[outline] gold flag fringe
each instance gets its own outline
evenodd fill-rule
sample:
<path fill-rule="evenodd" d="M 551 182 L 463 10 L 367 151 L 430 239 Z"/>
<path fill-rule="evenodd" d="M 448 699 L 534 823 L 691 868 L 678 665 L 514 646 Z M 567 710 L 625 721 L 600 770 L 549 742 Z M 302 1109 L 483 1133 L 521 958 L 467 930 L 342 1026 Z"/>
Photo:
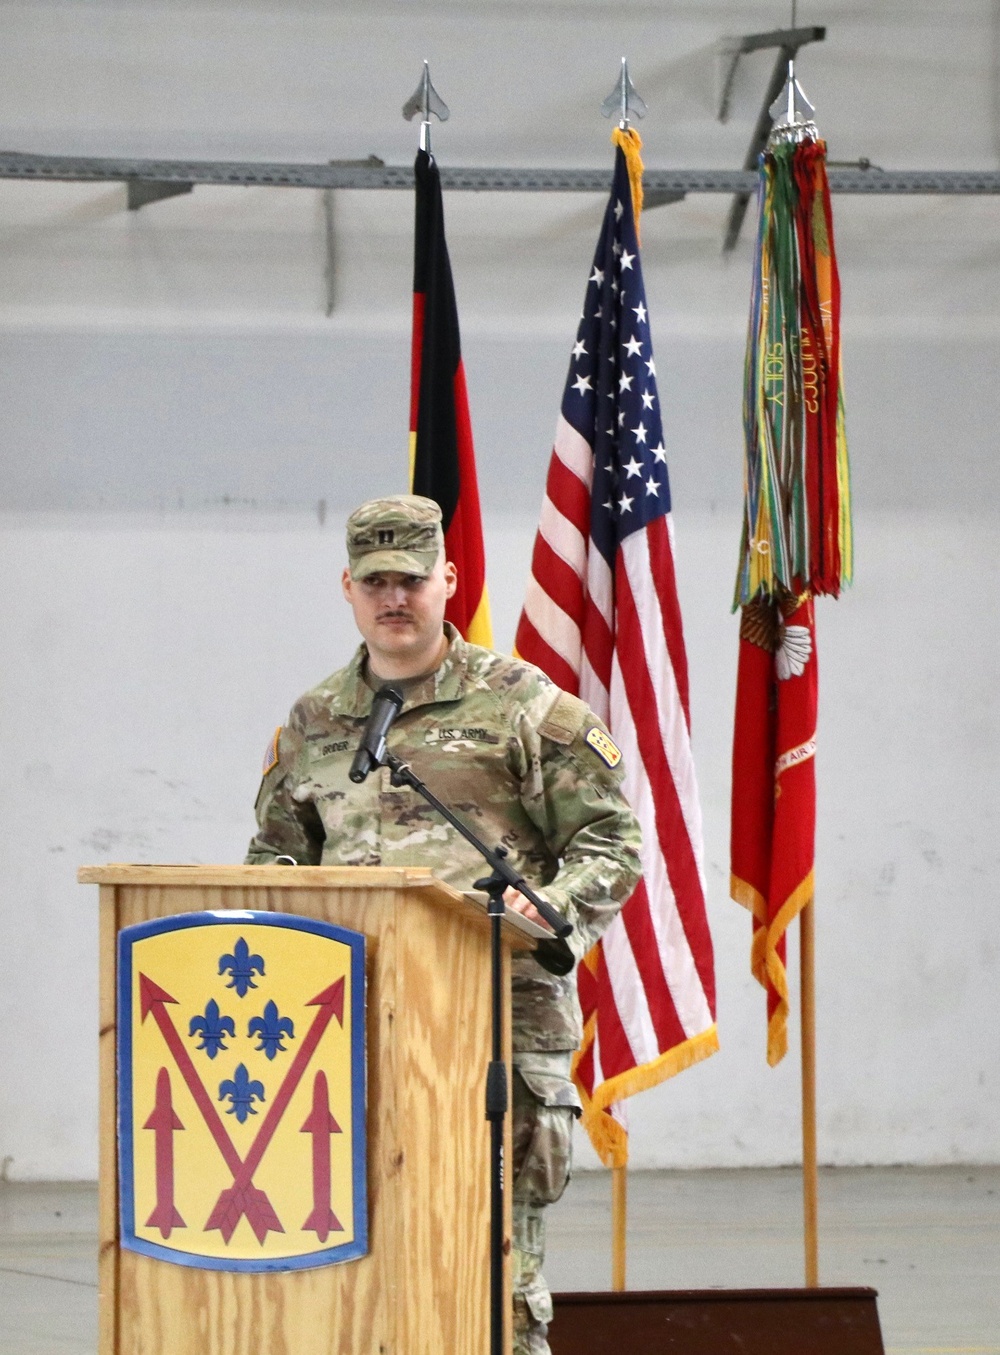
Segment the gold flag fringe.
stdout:
<path fill-rule="evenodd" d="M 714 1023 L 709 1028 L 647 1062 L 602 1082 L 591 1097 L 577 1084 L 583 1107 L 582 1123 L 603 1164 L 609 1168 L 626 1166 L 628 1159 L 628 1132 L 607 1112 L 612 1105 L 637 1093 L 651 1088 L 708 1057 L 719 1050 L 717 1027 Z M 594 1038 L 595 1017 L 590 1017 L 581 1048 L 573 1058 L 573 1072 Z"/>
<path fill-rule="evenodd" d="M 644 193 L 642 182 L 643 162 L 640 155 L 642 143 L 639 133 L 632 128 L 615 128 L 612 133 L 611 141 L 624 153 L 630 183 L 637 242 L 641 244 L 640 219 L 643 205 Z"/>

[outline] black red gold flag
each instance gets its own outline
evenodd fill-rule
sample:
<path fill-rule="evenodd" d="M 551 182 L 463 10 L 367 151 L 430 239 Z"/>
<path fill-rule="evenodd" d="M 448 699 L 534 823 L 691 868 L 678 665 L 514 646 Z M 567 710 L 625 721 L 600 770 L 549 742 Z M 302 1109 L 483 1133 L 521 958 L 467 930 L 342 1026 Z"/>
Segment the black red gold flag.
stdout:
<path fill-rule="evenodd" d="M 439 170 L 432 156 L 421 149 L 415 161 L 416 200 L 410 430 L 410 479 L 412 492 L 434 499 L 442 509 L 446 555 L 457 567 L 458 587 L 445 615 L 470 642 L 491 646 L 492 640 L 480 506 L 472 434 L 453 280 L 444 232 L 443 205 Z"/>

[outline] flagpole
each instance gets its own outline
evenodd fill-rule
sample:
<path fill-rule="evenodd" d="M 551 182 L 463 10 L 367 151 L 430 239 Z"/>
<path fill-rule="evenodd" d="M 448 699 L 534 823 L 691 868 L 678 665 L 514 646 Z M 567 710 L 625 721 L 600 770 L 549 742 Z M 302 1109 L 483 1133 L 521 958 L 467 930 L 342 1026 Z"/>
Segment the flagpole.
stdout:
<path fill-rule="evenodd" d="M 576 969 L 584 1038 L 572 1070 L 584 1106 L 582 1125 L 611 1176 L 612 1289 L 625 1290 L 627 1129 L 619 1106 L 627 1098 L 662 1081 L 717 1050 L 713 958 L 701 870 L 701 822 L 689 735 L 688 676 L 673 555 L 667 462 L 636 222 L 642 206 L 641 138 L 627 123 L 645 111 L 623 64 L 602 112 L 616 120 L 613 176 L 562 398 L 525 601 L 516 632 L 516 654 L 542 668 L 556 684 L 586 700 L 624 751 L 623 790 L 636 807 L 643 831 L 641 858 L 646 884 L 632 891 L 617 919 Z M 626 937 L 676 934 L 678 943 L 640 956 Z M 610 639 L 590 651 L 583 639 L 593 631 Z M 625 1014 L 640 1008 L 651 1019 L 632 1023 Z M 670 875 L 672 890 L 658 884 Z"/>
<path fill-rule="evenodd" d="M 761 166 L 758 245 L 745 382 L 745 517 L 736 598 L 746 617 L 756 598 L 780 607 L 781 593 L 805 609 L 811 632 L 811 595 L 836 595 L 852 578 L 850 491 L 840 383 L 840 297 L 826 175 L 826 149 L 813 120 L 814 110 L 796 78 L 794 59 L 789 59 L 785 88 L 770 110 L 774 123 Z M 739 816 L 734 775 L 732 896 L 743 903 L 762 900 L 767 950 L 779 960 L 771 930 L 784 906 L 812 881 L 815 862 L 815 772 L 799 782 L 801 793 L 798 859 L 786 825 L 781 843 L 775 837 L 778 816 L 771 799 L 780 778 L 794 769 L 784 755 L 807 750 L 809 764 L 815 751 L 817 686 L 813 667 L 811 693 L 794 708 L 804 723 L 794 748 L 782 748 L 771 786 L 761 777 L 766 794 L 757 818 L 770 839 L 766 853 L 771 871 L 777 861 L 796 859 L 795 889 L 773 898 L 774 877 L 762 875 L 741 837 L 755 816 Z M 819 1286 L 815 991 L 815 903 L 812 897 L 800 908 L 801 1111 L 805 1287 Z M 777 316 L 788 351 L 819 352 L 823 372 L 812 384 L 823 391 L 822 403 L 808 398 L 803 369 L 788 377 L 783 366 L 776 393 L 762 361 Z M 779 468 L 780 493 L 770 498 L 770 472 L 759 454 L 771 435 L 783 450 L 788 430 L 801 458 L 789 476 Z M 784 1056 L 787 1008 L 764 965 L 760 967 L 777 1029 L 769 1031 L 768 1061 L 775 1064 Z M 794 526 L 782 499 L 802 507 L 802 521 L 813 520 L 810 539 L 794 539 Z M 814 652 L 814 636 L 807 659 L 791 674 L 778 666 L 778 640 L 770 682 L 779 691 L 787 677 L 803 675 Z M 738 692 L 733 768 L 750 746 L 741 724 Z M 785 422 L 785 406 L 797 407 L 799 422 Z M 767 547 L 767 568 L 762 570 L 755 556 Z M 775 555 L 772 547 L 787 540 L 792 548 Z M 758 882 L 749 884 L 747 870 L 758 873 Z M 741 626 L 741 675 L 744 642 Z"/>
<path fill-rule="evenodd" d="M 816 1099 L 815 996 L 814 902 L 809 902 L 801 909 L 800 917 L 801 1021 L 803 1188 L 805 1273 L 805 1286 L 818 1287 L 818 1189 Z"/>
<path fill-rule="evenodd" d="M 612 1166 L 612 1266 L 611 1287 L 613 1292 L 623 1292 L 626 1287 L 627 1221 L 627 1163 Z M 619 77 L 615 86 L 602 104 L 601 111 L 603 117 L 619 116 L 619 129 L 628 132 L 630 125 L 630 118 L 633 113 L 639 117 L 644 117 L 647 109 L 629 77 L 627 60 L 623 55 Z M 636 219 L 636 230 L 638 235 L 639 223 Z"/>
<path fill-rule="evenodd" d="M 627 1166 L 623 1164 L 612 1167 L 612 1291 L 620 1292 L 626 1289 L 626 1243 L 627 1221 Z"/>
<path fill-rule="evenodd" d="M 419 149 L 415 163 L 414 316 L 411 364 L 410 487 L 438 503 L 449 561 L 458 556 L 460 613 L 448 612 L 462 634 L 491 643 L 475 465 L 452 275 L 443 230 L 443 207 L 439 175 L 431 150 L 431 116 L 446 122 L 450 111 L 432 85 L 426 59 L 420 82 L 401 110 L 406 121 L 420 116 Z M 387 752 L 394 786 L 407 785 L 416 791 L 489 858 L 492 874 L 474 884 L 488 894 L 491 929 L 491 1054 L 485 1077 L 485 1118 L 489 1126 L 488 1355 L 502 1355 L 510 1349 L 511 1314 L 511 1266 L 504 1261 L 511 1248 L 509 1187 L 505 1185 L 505 1153 L 509 1140 L 510 1076 L 504 1056 L 502 1003 L 504 988 L 501 936 L 504 887 L 514 884 L 529 896 L 532 891 L 503 863 L 504 846 L 490 853 L 406 766 Z M 560 939 L 573 928 L 535 896 L 532 901 Z M 467 591 L 474 599 L 471 614 L 465 604 Z M 458 552 L 451 529 L 457 525 Z"/>
<path fill-rule="evenodd" d="M 801 1027 L 803 1185 L 805 1286 L 818 1288 L 818 1190 L 816 1096 L 814 900 L 810 900 L 800 912 Z M 794 75 L 794 64 L 790 61 L 788 77 L 788 121 L 794 121 L 796 86 Z M 796 11 L 796 0 L 792 0 L 792 20 L 794 25 Z"/>

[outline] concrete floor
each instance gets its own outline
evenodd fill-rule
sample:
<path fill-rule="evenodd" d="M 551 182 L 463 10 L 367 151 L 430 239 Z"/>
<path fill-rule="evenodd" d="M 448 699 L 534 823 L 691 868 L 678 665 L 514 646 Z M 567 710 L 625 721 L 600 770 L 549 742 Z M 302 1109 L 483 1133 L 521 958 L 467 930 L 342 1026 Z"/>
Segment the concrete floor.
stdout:
<path fill-rule="evenodd" d="M 886 1355 L 1000 1355 L 1000 1168 L 891 1168 L 824 1170 L 819 1184 L 819 1272 L 822 1285 L 871 1286 L 879 1291 L 878 1306 Z M 801 1176 L 797 1170 L 637 1173 L 629 1179 L 627 1288 L 646 1289 L 796 1287 L 803 1283 Z M 547 1277 L 554 1291 L 610 1286 L 610 1183 L 606 1174 L 577 1176 L 552 1216 Z"/>
<path fill-rule="evenodd" d="M 823 1173 L 820 1188 L 820 1279 L 826 1285 L 869 1285 L 879 1290 L 879 1310 L 887 1355 L 1000 1355 L 1000 1168 L 840 1169 Z M 640 1172 L 630 1177 L 628 1287 L 634 1289 L 789 1287 L 802 1283 L 800 1180 L 797 1171 Z M 0 1355 L 94 1355 L 96 1344 L 96 1189 L 91 1185 L 0 1185 Z M 554 1290 L 606 1289 L 610 1282 L 610 1186 L 607 1174 L 580 1174 L 550 1215 L 548 1277 Z"/>

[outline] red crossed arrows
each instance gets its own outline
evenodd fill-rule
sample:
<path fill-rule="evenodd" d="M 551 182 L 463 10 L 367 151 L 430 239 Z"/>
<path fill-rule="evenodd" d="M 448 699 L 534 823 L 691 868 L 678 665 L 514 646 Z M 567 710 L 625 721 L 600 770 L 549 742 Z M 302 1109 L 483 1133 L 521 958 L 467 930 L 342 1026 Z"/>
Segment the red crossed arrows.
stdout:
<path fill-rule="evenodd" d="M 253 1175 L 268 1148 L 279 1123 L 323 1035 L 334 1015 L 343 1027 L 345 980 L 343 976 L 304 1005 L 319 1008 L 262 1123 L 245 1159 L 236 1150 L 214 1104 L 199 1077 L 188 1052 L 166 1009 L 166 1005 L 178 1001 L 145 975 L 140 973 L 140 1010 L 143 1023 L 151 1011 L 165 1041 L 233 1178 L 233 1184 L 222 1191 L 205 1226 L 205 1231 L 218 1228 L 228 1244 L 241 1217 L 245 1215 L 259 1242 L 263 1243 L 269 1231 L 285 1232 L 266 1193 L 253 1185 Z"/>

